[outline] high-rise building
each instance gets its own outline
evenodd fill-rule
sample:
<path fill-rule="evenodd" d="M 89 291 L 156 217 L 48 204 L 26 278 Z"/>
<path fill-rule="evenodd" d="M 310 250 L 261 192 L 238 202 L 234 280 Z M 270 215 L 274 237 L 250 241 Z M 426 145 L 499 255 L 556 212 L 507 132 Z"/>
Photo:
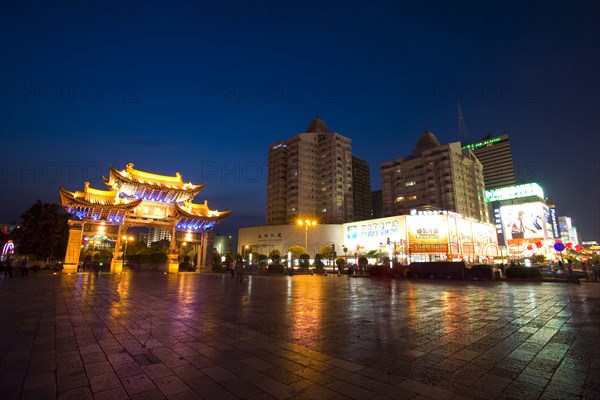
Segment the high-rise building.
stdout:
<path fill-rule="evenodd" d="M 156 227 L 152 227 L 148 229 L 147 245 L 150 246 L 152 243 L 164 240 L 170 240 L 171 238 L 171 233 L 169 229 L 162 228 Z"/>
<path fill-rule="evenodd" d="M 370 170 L 366 161 L 356 157 L 352 156 L 353 203 L 354 211 L 354 220 L 357 221 L 366 220 L 371 218 L 371 198 L 370 175 Z"/>
<path fill-rule="evenodd" d="M 479 160 L 483 166 L 483 171 L 485 186 L 487 190 L 501 187 L 515 185 L 516 183 L 514 166 L 509 141 L 508 135 L 502 135 L 497 137 L 493 137 L 489 134 L 479 142 L 463 146 L 463 149 L 468 149 L 472 151 Z"/>
<path fill-rule="evenodd" d="M 375 219 L 376 218 L 382 218 L 383 216 L 383 207 L 382 194 L 382 190 L 371 191 L 371 206 L 372 204 L 371 213 L 371 218 Z"/>
<path fill-rule="evenodd" d="M 270 146 L 268 152 L 267 225 L 273 225 L 294 223 L 297 218 L 303 217 L 317 218 L 320 223 L 329 224 L 346 222 L 354 220 L 352 169 L 351 140 L 337 133 L 331 132 L 325 122 L 317 117 L 309 125 L 305 132 L 286 140 L 278 141 Z"/>
<path fill-rule="evenodd" d="M 489 222 L 488 208 L 484 200 L 483 166 L 470 149 L 462 149 L 459 141 L 442 146 L 433 133 L 426 131 L 420 137 L 412 155 L 404 157 L 381 164 L 383 211 L 384 217 L 398 215 L 409 214 L 411 209 L 424 210 L 441 210 L 452 211 L 479 221 Z"/>

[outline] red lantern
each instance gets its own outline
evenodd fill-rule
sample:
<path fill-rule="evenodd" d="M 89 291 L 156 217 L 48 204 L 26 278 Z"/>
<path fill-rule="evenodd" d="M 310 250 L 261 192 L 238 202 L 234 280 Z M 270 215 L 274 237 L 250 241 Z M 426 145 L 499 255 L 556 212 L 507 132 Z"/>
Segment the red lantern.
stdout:
<path fill-rule="evenodd" d="M 567 248 L 571 249 L 573 245 L 571 244 L 573 243 L 570 242 L 566 243 L 566 248 Z"/>
<path fill-rule="evenodd" d="M 539 241 L 535 243 L 536 247 L 538 248 L 542 248 L 543 246 L 543 244 Z"/>
<path fill-rule="evenodd" d="M 532 249 L 533 251 L 533 247 L 530 243 L 528 246 L 527 244 L 527 250 L 531 251 Z"/>
<path fill-rule="evenodd" d="M 575 250 L 578 252 L 580 252 L 584 249 L 582 245 L 579 244 L 575 246 Z"/>

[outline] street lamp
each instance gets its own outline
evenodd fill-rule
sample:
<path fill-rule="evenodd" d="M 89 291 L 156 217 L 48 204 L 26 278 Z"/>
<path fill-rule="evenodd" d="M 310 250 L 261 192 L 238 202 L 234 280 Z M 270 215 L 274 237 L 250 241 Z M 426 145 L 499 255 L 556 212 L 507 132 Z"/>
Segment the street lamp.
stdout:
<path fill-rule="evenodd" d="M 298 220 L 297 223 L 300 226 L 304 226 L 305 228 L 305 249 L 308 254 L 308 231 L 309 227 L 313 227 L 317 225 L 317 221 L 308 219 L 304 219 L 306 220 Z"/>
<path fill-rule="evenodd" d="M 130 236 L 123 235 L 122 238 L 125 242 L 123 254 L 123 259 L 125 262 L 126 251 L 128 243 L 128 241 L 133 240 L 134 240 L 134 237 Z"/>

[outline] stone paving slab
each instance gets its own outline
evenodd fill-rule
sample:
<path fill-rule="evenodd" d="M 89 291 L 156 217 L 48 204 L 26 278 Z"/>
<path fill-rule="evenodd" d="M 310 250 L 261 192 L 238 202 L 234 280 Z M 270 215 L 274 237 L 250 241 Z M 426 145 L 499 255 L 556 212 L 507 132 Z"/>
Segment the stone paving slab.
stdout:
<path fill-rule="evenodd" d="M 600 285 L 593 283 L 573 284 L 501 282 L 407 281 L 380 279 L 350 279 L 333 276 L 247 276 L 241 284 L 222 274 L 192 274 L 170 275 L 146 273 L 54 275 L 41 272 L 26 278 L 0 278 L 0 399 L 329 399 L 428 399 L 437 400 L 482 399 L 600 399 Z"/>

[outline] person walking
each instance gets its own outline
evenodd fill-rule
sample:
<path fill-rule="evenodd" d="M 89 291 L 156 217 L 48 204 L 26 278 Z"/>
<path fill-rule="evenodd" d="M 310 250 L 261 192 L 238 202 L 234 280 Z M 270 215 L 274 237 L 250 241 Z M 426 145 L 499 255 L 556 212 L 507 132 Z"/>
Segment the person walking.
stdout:
<path fill-rule="evenodd" d="M 230 273 L 231 278 L 234 278 L 235 270 L 236 263 L 233 259 L 228 265 L 228 269 Z"/>
<path fill-rule="evenodd" d="M 593 266 L 594 282 L 600 282 L 600 261 L 596 261 Z"/>
<path fill-rule="evenodd" d="M 235 272 L 236 282 L 241 283 L 242 283 L 243 279 L 243 269 L 244 267 L 243 262 L 242 260 L 238 260 L 235 265 Z"/>
<path fill-rule="evenodd" d="M 12 277 L 12 268 L 13 270 L 12 263 L 13 261 L 11 256 L 10 256 L 6 259 L 5 264 L 4 277 Z"/>
<path fill-rule="evenodd" d="M 567 263 L 567 269 L 568 277 L 571 278 L 573 277 L 573 266 L 572 262 L 569 261 L 568 265 Z"/>

